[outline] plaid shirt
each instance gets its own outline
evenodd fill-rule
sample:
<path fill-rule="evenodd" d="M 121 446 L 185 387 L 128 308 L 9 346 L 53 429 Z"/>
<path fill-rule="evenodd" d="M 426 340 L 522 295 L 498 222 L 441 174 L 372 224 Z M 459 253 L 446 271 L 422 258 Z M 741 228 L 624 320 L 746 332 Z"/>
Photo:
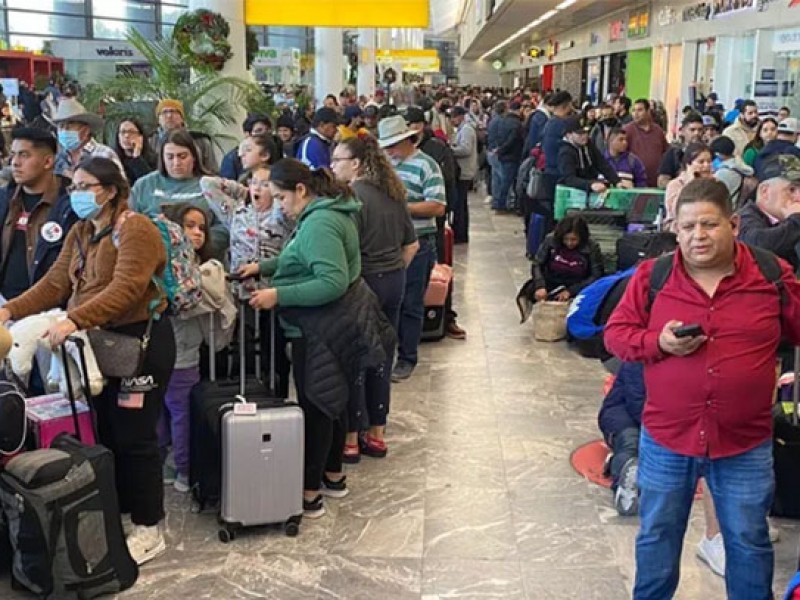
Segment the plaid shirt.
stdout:
<path fill-rule="evenodd" d="M 125 174 L 124 168 L 119 158 L 113 149 L 105 145 L 98 143 L 93 137 L 81 149 L 80 157 L 77 163 L 73 163 L 72 156 L 69 152 L 62 148 L 60 148 L 56 158 L 55 167 L 55 173 L 60 176 L 67 172 L 72 172 L 79 163 L 91 157 L 99 157 L 111 159 L 117 164 L 121 172 Z"/>

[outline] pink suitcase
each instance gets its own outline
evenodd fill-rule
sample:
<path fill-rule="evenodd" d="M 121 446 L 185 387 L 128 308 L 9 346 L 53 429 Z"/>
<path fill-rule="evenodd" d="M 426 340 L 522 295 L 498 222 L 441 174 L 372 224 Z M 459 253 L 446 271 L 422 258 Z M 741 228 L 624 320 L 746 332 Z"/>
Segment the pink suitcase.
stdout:
<path fill-rule="evenodd" d="M 437 263 L 434 267 L 431 275 L 429 284 L 425 294 L 424 303 L 424 307 L 443 307 L 445 304 L 450 284 L 453 276 L 452 267 L 444 264 Z"/>
<path fill-rule="evenodd" d="M 49 448 L 54 438 L 59 434 L 64 432 L 77 436 L 85 445 L 92 445 L 96 444 L 89 408 L 85 402 L 77 400 L 76 405 L 80 431 L 76 433 L 73 415 L 69 400 L 59 393 L 31 398 L 26 401 L 26 411 L 37 448 Z"/>

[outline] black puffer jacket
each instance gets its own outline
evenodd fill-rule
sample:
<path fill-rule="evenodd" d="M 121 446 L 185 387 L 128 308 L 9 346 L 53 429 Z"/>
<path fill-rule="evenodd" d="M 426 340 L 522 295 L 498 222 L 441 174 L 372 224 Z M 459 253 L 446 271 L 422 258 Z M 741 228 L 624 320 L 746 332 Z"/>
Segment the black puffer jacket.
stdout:
<path fill-rule="evenodd" d="M 325 306 L 309 308 L 288 308 L 280 310 L 280 316 L 289 323 L 300 328 L 306 341 L 305 368 L 306 377 L 305 388 L 309 400 L 321 411 L 333 420 L 339 418 L 346 409 L 352 387 L 356 385 L 367 368 L 380 369 L 392 354 L 397 343 L 397 337 L 394 329 L 383 313 L 378 299 L 361 277 L 350 287 L 343 297 Z"/>

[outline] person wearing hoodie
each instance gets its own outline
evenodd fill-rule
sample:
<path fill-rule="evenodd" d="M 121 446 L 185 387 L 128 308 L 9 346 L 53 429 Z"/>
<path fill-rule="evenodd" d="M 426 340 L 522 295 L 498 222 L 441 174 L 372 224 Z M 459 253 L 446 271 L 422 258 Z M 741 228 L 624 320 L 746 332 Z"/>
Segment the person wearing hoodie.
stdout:
<path fill-rule="evenodd" d="M 521 106 L 519 102 L 514 101 L 509 103 L 507 112 L 498 125 L 497 135 L 498 143 L 496 150 L 496 160 L 500 167 L 500 189 L 493 192 L 492 209 L 502 211 L 507 210 L 508 195 L 513 186 L 515 178 L 521 162 L 524 143 L 523 132 L 523 127 L 520 114 Z"/>
<path fill-rule="evenodd" d="M 620 123 L 615 115 L 613 107 L 607 104 L 600 105 L 600 116 L 597 122 L 593 127 L 590 133 L 590 139 L 601 152 L 606 152 L 608 140 L 610 134 L 613 129 L 620 127 Z"/>
<path fill-rule="evenodd" d="M 647 184 L 647 174 L 643 163 L 637 156 L 628 151 L 627 133 L 620 127 L 616 127 L 610 131 L 607 140 L 607 148 L 603 154 L 609 164 L 619 176 L 624 187 L 645 188 Z"/>
<path fill-rule="evenodd" d="M 362 208 L 348 185 L 336 182 L 328 169 L 313 170 L 295 159 L 282 159 L 272 166 L 269 186 L 272 197 L 279 202 L 285 215 L 298 224 L 279 256 L 239 268 L 240 274 L 247 277 L 263 276 L 270 277 L 270 287 L 252 293 L 250 304 L 255 308 L 271 310 L 277 307 L 282 312 L 293 307 L 309 308 L 329 305 L 342 298 L 361 277 L 361 251 L 355 216 Z M 325 514 L 323 496 L 341 498 L 348 493 L 342 467 L 346 428 L 347 393 L 341 398 L 328 399 L 324 404 L 315 396 L 310 398 L 306 356 L 314 351 L 300 327 L 281 316 L 281 327 L 292 343 L 292 360 L 298 402 L 304 413 L 305 440 L 303 505 L 305 518 L 319 518 Z"/>
<path fill-rule="evenodd" d="M 589 129 L 581 125 L 579 117 L 574 116 L 568 119 L 565 129 L 565 134 L 558 151 L 559 176 L 558 183 L 570 187 L 588 192 L 600 193 L 606 191 L 610 186 L 619 184 L 622 180 L 615 170 L 589 140 Z"/>
<path fill-rule="evenodd" d="M 791 155 L 800 157 L 800 149 L 796 145 L 798 137 L 798 120 L 790 117 L 779 123 L 777 127 L 777 134 L 775 139 L 767 143 L 757 156 L 753 164 L 756 176 L 759 180 L 763 180 L 762 174 L 765 163 L 769 161 L 772 156 L 779 155 Z"/>
<path fill-rule="evenodd" d="M 461 106 L 456 106 L 451 109 L 450 119 L 456 130 L 455 138 L 451 144 L 451 148 L 458 163 L 460 176 L 458 182 L 456 202 L 452 208 L 452 225 L 455 244 L 469 243 L 469 215 L 468 194 L 478 171 L 478 141 L 477 132 L 474 126 L 466 120 L 467 110 Z"/>
<path fill-rule="evenodd" d="M 531 150 L 542 143 L 545 125 L 552 115 L 552 105 L 553 95 L 548 93 L 544 98 L 535 111 L 528 119 L 526 140 L 523 151 L 523 159 L 529 155 Z"/>
<path fill-rule="evenodd" d="M 720 136 L 709 145 L 718 162 L 715 172 L 715 178 L 725 184 L 729 191 L 731 203 L 735 210 L 744 204 L 749 198 L 757 183 L 753 176 L 755 171 L 740 159 L 734 156 L 735 146 L 732 140 L 726 136 Z"/>
<path fill-rule="evenodd" d="M 336 135 L 339 121 L 339 114 L 333 108 L 323 107 L 314 113 L 311 129 L 305 137 L 297 142 L 295 150 L 297 159 L 313 169 L 330 168 L 331 148 Z"/>

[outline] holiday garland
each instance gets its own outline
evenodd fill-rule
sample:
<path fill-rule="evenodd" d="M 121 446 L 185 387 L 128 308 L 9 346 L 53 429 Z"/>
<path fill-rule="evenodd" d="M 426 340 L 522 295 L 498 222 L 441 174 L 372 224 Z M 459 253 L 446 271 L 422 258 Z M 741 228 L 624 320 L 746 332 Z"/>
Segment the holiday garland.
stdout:
<path fill-rule="evenodd" d="M 176 23 L 173 32 L 173 39 L 181 56 L 185 59 L 192 68 L 221 70 L 225 62 L 233 56 L 228 38 L 230 31 L 229 24 L 220 14 L 204 9 L 200 9 L 183 14 Z"/>

